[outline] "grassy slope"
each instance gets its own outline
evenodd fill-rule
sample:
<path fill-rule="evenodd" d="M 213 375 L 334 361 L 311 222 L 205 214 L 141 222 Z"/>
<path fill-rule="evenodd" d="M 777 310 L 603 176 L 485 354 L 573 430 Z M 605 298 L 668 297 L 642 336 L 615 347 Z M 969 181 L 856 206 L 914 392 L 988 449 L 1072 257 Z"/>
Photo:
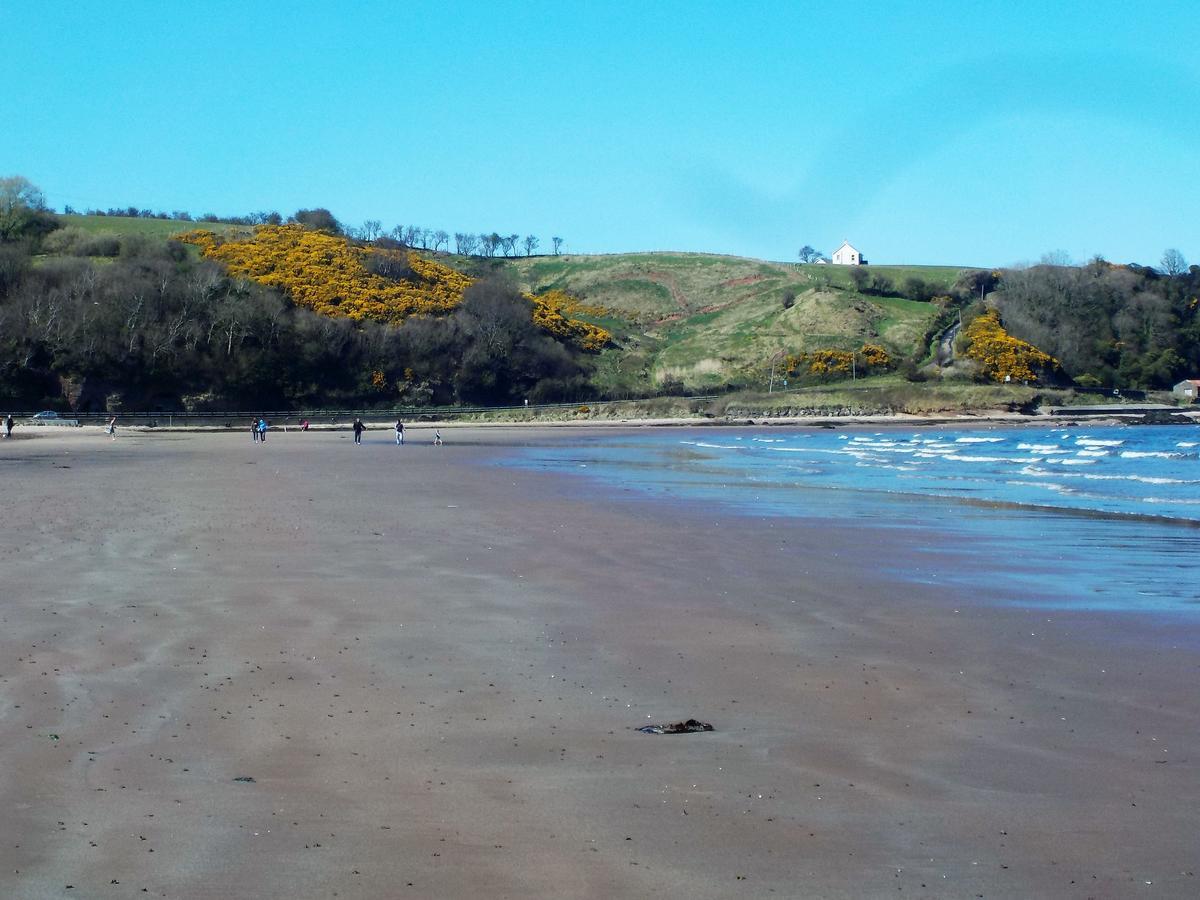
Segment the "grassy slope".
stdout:
<path fill-rule="evenodd" d="M 164 219 L 105 216 L 93 216 L 73 214 L 59 216 L 65 226 L 74 226 L 90 233 L 143 234 L 148 236 L 166 238 L 179 233 L 200 228 L 222 234 L 234 232 L 247 232 L 251 230 L 245 226 L 211 223 L 192 222 Z"/>
<path fill-rule="evenodd" d="M 650 253 L 595 256 L 536 257 L 502 262 L 522 288 L 533 292 L 560 287 L 615 312 L 621 319 L 606 322 L 622 345 L 601 362 L 601 377 L 611 386 L 632 379 L 675 377 L 693 386 L 717 385 L 764 368 L 774 353 L 831 347 L 853 349 L 867 341 L 880 343 L 897 355 L 911 355 L 935 312 L 930 305 L 901 299 L 862 296 L 853 290 L 847 269 L 829 266 L 798 266 L 736 257 L 677 253 Z M 948 288 L 960 270 L 953 267 L 871 267 L 899 284 L 912 275 Z M 785 310 L 782 299 L 788 290 L 796 294 L 795 306 Z"/>

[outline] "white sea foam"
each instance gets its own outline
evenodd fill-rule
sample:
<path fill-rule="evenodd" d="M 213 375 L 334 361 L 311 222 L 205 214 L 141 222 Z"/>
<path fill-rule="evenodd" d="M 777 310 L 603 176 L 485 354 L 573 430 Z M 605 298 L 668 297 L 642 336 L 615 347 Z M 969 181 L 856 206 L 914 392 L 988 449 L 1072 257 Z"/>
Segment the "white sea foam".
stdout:
<path fill-rule="evenodd" d="M 1125 481 L 1159 485 L 1176 484 L 1200 484 L 1200 481 L 1192 481 L 1162 477 L 1127 474 L 1106 474 L 1090 472 L 1083 473 L 1067 472 L 1050 472 L 1030 467 L 1022 470 L 1022 474 L 1047 476 L 1066 478 L 1083 479 L 1091 481 Z"/>
<path fill-rule="evenodd" d="M 1177 442 L 1176 446 L 1182 448 L 1192 448 L 1198 446 L 1198 442 L 1180 441 L 1182 442 Z"/>
<path fill-rule="evenodd" d="M 1084 457 L 1102 457 L 1110 455 L 1111 451 L 1103 449 L 1089 449 L 1087 450 L 1081 450 L 1077 452 L 1077 456 Z"/>
<path fill-rule="evenodd" d="M 1084 437 L 1080 437 L 1074 442 L 1078 445 L 1096 447 L 1113 447 L 1122 445 L 1125 440 L 1103 440 Z"/>
<path fill-rule="evenodd" d="M 1166 459 L 1177 458 L 1182 458 L 1184 454 L 1178 453 L 1159 451 L 1137 451 L 1128 450 L 1120 452 L 1120 456 L 1124 458 L 1136 459 L 1137 458 L 1162 458 Z"/>
<path fill-rule="evenodd" d="M 964 455 L 960 454 L 945 454 L 942 458 L 955 461 L 974 462 L 1005 462 L 1009 459 L 1005 457 Z"/>
<path fill-rule="evenodd" d="M 1194 484 L 1198 482 L 1164 477 L 1145 476 L 1135 475 L 1117 475 L 1090 473 L 1084 473 L 1081 477 L 1091 480 L 1114 481 L 1129 481 L 1150 484 L 1163 485 L 1168 484 Z"/>
<path fill-rule="evenodd" d="M 993 437 L 960 437 L 955 440 L 955 443 L 991 443 L 1000 442 L 1004 440 L 1003 438 Z"/>
<path fill-rule="evenodd" d="M 1045 489 L 1060 493 L 1071 493 L 1072 491 L 1066 485 L 1050 482 L 1029 481 L 1015 480 L 1009 480 L 1004 483 L 1014 485 L 1036 487 Z"/>
<path fill-rule="evenodd" d="M 1094 459 L 1082 459 L 1074 458 L 1072 459 L 1061 459 L 1049 460 L 1052 464 L 1068 466 L 1075 465 L 1093 465 L 1098 461 Z"/>

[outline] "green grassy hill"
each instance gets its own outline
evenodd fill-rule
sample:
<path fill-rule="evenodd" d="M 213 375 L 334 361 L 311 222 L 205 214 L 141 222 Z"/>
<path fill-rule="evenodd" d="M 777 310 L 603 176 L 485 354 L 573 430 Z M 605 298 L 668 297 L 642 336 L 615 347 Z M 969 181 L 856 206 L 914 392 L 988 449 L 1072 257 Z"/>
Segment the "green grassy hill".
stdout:
<path fill-rule="evenodd" d="M 249 233 L 252 229 L 246 226 L 206 222 L 194 222 L 166 219 L 71 214 L 58 216 L 65 227 L 76 227 L 89 233 L 140 234 L 152 237 L 166 238 L 179 233 L 199 228 L 215 232 L 223 235 L 237 233 Z"/>
<path fill-rule="evenodd" d="M 913 355 L 938 311 L 931 304 L 893 297 L 866 296 L 855 291 L 847 268 L 822 265 L 794 265 L 728 256 L 680 253 L 649 253 L 590 256 L 531 257 L 491 261 L 510 275 L 522 289 L 535 292 L 558 288 L 583 297 L 588 303 L 604 307 L 611 314 L 598 322 L 613 331 L 617 346 L 603 354 L 598 379 L 607 390 L 673 379 L 695 389 L 759 379 L 776 354 L 822 349 L 856 349 L 865 342 L 879 343 L 899 358 Z M 961 270 L 949 267 L 872 266 L 869 272 L 887 276 L 898 286 L 915 276 L 946 292 Z M 785 309 L 784 299 L 794 294 L 794 305 Z"/>
<path fill-rule="evenodd" d="M 484 259 L 428 254 L 474 276 L 497 270 L 511 278 L 519 288 L 534 293 L 560 288 L 606 310 L 602 317 L 581 316 L 612 331 L 615 344 L 601 354 L 596 375 L 598 386 L 607 393 L 639 392 L 670 379 L 695 390 L 738 384 L 754 384 L 764 379 L 775 356 L 822 349 L 853 350 L 868 342 L 881 345 L 897 359 L 921 354 L 921 343 L 938 311 L 931 303 L 858 293 L 846 266 L 799 265 L 712 254 L 655 252 L 588 256 L 574 255 Z M 245 226 L 122 217 L 67 215 L 62 221 L 91 233 L 140 234 L 162 238 L 199 227 L 229 236 L 252 231 Z M 947 292 L 961 270 L 955 267 L 903 266 L 868 266 L 870 274 L 886 276 L 900 290 L 908 278 L 920 278 L 938 292 Z M 795 296 L 791 307 L 784 307 L 787 295 Z"/>

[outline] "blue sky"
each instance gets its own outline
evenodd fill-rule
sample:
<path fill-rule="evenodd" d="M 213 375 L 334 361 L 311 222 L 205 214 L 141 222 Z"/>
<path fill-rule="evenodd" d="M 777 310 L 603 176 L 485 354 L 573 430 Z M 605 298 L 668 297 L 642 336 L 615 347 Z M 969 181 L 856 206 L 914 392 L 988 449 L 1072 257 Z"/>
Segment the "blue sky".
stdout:
<path fill-rule="evenodd" d="M 462 231 L 560 235 L 571 252 L 706 251 L 789 260 L 805 242 L 829 252 L 848 237 L 874 262 L 1005 266 L 1053 251 L 1154 264 L 1169 246 L 1200 263 L 1200 56 L 1200 15 L 1195 2 L 1160 2 L 1151 9 L 1109 2 L 849 3 L 304 3 L 28 3 L 0 0 L 4 44 L 0 175 L 23 174 L 42 187 L 51 206 L 134 206 L 232 214 L 325 205 L 350 225 L 369 219 Z"/>

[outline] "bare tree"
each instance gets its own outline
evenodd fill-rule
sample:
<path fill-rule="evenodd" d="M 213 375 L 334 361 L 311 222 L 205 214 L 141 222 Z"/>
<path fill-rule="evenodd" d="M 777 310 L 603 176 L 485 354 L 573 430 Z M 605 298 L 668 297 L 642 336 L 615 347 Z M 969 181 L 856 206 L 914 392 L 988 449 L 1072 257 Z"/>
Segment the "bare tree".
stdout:
<path fill-rule="evenodd" d="M 1178 249 L 1171 248 L 1164 251 L 1161 261 L 1161 267 L 1163 272 L 1169 276 L 1174 277 L 1184 274 L 1188 271 L 1188 264 L 1184 256 Z"/>
<path fill-rule="evenodd" d="M 439 229 L 432 233 L 432 249 L 435 251 L 446 247 L 450 236 L 445 230 Z"/>
<path fill-rule="evenodd" d="M 1070 267 L 1072 264 L 1071 256 L 1064 250 L 1059 249 L 1045 252 L 1039 260 L 1040 265 L 1062 268 Z"/>
<path fill-rule="evenodd" d="M 798 256 L 801 263 L 814 263 L 824 255 L 821 252 L 810 245 L 805 245 L 798 251 Z"/>
<path fill-rule="evenodd" d="M 523 241 L 526 257 L 532 256 L 534 250 L 538 248 L 540 241 L 535 235 L 527 235 Z"/>
<path fill-rule="evenodd" d="M 516 255 L 517 243 L 521 237 L 517 234 L 511 234 L 502 238 L 502 244 L 505 257 Z"/>
<path fill-rule="evenodd" d="M 556 236 L 552 237 L 553 253 L 555 256 L 559 255 L 563 244 L 563 238 Z"/>
<path fill-rule="evenodd" d="M 363 224 L 361 232 L 363 239 L 369 242 L 377 239 L 382 233 L 382 223 L 378 220 L 366 220 Z"/>

